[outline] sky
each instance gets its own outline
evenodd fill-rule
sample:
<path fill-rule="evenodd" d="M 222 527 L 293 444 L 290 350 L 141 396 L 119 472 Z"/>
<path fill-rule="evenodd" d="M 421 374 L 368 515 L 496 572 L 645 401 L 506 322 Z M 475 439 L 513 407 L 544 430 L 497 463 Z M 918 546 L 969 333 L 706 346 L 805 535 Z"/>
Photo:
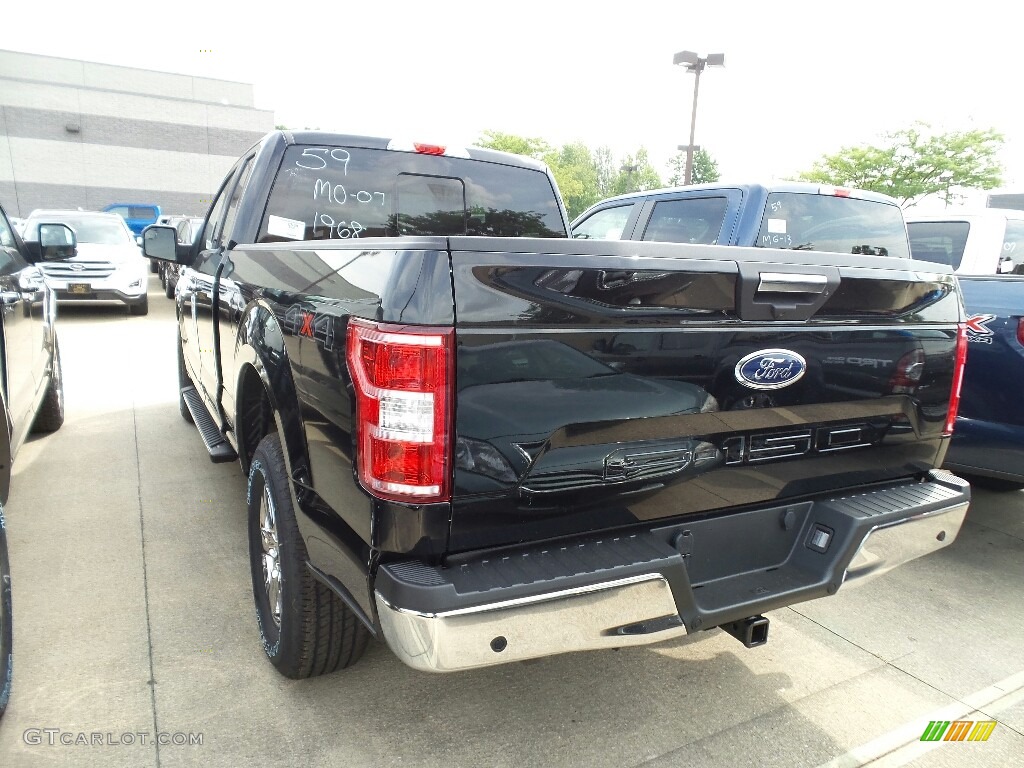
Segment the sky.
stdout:
<path fill-rule="evenodd" d="M 792 177 L 845 146 L 880 143 L 885 134 L 922 121 L 938 132 L 993 128 L 1003 133 L 1004 188 L 1024 188 L 1024 127 L 1019 92 L 1024 67 L 1013 7 L 987 0 L 953 4 L 943 0 L 859 0 L 855 3 L 795 0 L 566 3 L 519 0 L 512 2 L 314 0 L 234 11 L 217 3 L 129 4 L 131 11 L 42 0 L 6 8 L 4 49 L 253 83 L 256 108 L 274 110 L 276 125 L 470 145 L 487 129 L 544 139 L 556 146 L 574 141 L 611 148 L 618 158 L 643 146 L 665 179 L 665 162 L 688 140 L 694 77 L 672 62 L 674 52 L 725 53 L 725 67 L 708 69 L 701 77 L 695 142 L 712 154 L 725 181 L 740 182 Z"/>

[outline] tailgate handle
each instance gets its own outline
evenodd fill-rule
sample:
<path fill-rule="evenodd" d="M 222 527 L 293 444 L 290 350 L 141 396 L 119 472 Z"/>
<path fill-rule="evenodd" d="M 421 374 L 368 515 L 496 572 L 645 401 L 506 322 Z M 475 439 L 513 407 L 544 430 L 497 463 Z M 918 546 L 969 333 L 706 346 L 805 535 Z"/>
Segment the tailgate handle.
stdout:
<path fill-rule="evenodd" d="M 740 278 L 737 294 L 737 309 L 742 321 L 780 321 L 801 322 L 811 319 L 839 289 L 842 280 L 838 267 L 824 264 L 820 265 L 773 263 L 758 263 L 753 259 L 737 262 Z"/>
<path fill-rule="evenodd" d="M 787 293 L 820 294 L 824 292 L 828 285 L 828 278 L 824 275 L 816 274 L 777 273 L 761 272 L 758 292 L 775 293 Z"/>

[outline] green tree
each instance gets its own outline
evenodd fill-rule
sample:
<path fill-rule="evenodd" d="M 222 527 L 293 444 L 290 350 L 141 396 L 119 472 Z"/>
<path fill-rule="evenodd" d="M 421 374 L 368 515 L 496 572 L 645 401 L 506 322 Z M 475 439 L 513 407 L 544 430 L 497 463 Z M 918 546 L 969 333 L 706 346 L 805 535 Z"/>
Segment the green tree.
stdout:
<path fill-rule="evenodd" d="M 548 142 L 540 138 L 532 137 L 528 138 L 493 130 L 485 130 L 475 144 L 478 146 L 530 157 L 541 161 L 554 150 Z"/>
<path fill-rule="evenodd" d="M 564 145 L 558 152 L 551 151 L 543 158 L 552 170 L 567 210 L 572 219 L 588 207 L 601 199 L 598 167 L 589 148 L 581 142 Z"/>
<path fill-rule="evenodd" d="M 801 180 L 877 191 L 895 197 L 903 207 L 910 207 L 923 197 L 932 194 L 942 195 L 947 204 L 961 196 L 954 189 L 991 189 L 1002 185 L 1002 167 L 996 156 L 1004 141 L 1004 136 L 993 129 L 934 133 L 926 123 L 916 123 L 909 128 L 887 134 L 881 146 L 866 145 L 842 148 L 839 152 L 825 156 L 815 163 L 811 171 L 800 174 Z"/>
<path fill-rule="evenodd" d="M 692 172 L 692 183 L 697 184 L 717 182 L 720 178 L 717 162 L 707 151 L 702 148 L 695 151 Z M 669 167 L 670 175 L 668 181 L 668 185 L 673 187 L 685 185 L 686 151 L 680 151 L 669 160 Z"/>
<path fill-rule="evenodd" d="M 599 199 L 603 199 L 612 195 L 612 191 L 618 171 L 613 154 L 608 146 L 603 146 L 594 151 L 594 161 L 597 174 L 597 182 Z"/>
<path fill-rule="evenodd" d="M 618 163 L 608 146 L 592 150 L 580 141 L 554 148 L 545 139 L 524 137 L 492 130 L 485 130 L 475 143 L 479 146 L 524 155 L 543 161 L 551 168 L 569 215 L 573 218 L 595 203 L 609 196 L 659 187 L 663 183 L 649 160 L 646 149 L 642 147 Z"/>
<path fill-rule="evenodd" d="M 657 172 L 650 163 L 646 149 L 641 147 L 635 153 L 626 155 L 611 186 L 610 195 L 616 195 L 658 188 L 663 185 L 661 179 Z"/>

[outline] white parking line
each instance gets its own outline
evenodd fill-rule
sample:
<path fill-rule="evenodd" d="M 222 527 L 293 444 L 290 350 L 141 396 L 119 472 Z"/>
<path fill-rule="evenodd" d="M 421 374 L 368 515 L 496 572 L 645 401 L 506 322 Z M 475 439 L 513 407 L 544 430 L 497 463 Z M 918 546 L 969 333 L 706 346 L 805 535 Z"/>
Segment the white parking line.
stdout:
<path fill-rule="evenodd" d="M 916 718 L 881 736 L 825 763 L 817 768 L 859 768 L 870 763 L 875 768 L 895 768 L 906 764 L 937 747 L 943 746 L 945 742 L 924 742 L 920 739 L 929 721 L 951 721 L 967 719 L 990 719 L 996 713 L 1004 710 L 1024 700 L 1024 671 L 1020 671 L 986 688 L 968 695 L 962 700 Z"/>

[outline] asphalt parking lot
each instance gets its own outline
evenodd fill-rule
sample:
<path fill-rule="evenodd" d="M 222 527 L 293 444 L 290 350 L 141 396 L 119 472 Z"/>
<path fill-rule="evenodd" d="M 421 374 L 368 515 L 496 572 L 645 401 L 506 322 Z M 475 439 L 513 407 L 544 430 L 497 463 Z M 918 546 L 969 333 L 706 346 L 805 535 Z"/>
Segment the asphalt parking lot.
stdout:
<path fill-rule="evenodd" d="M 774 612 L 768 645 L 748 650 L 719 630 L 647 647 L 564 656 L 441 677 L 406 668 L 381 644 L 348 671 L 299 683 L 283 679 L 265 659 L 256 627 L 247 559 L 243 478 L 236 464 L 210 464 L 197 433 L 177 413 L 173 306 L 150 276 L 150 315 L 130 318 L 119 308 L 61 308 L 59 329 L 68 417 L 60 432 L 28 441 L 16 458 L 8 515 L 14 602 L 14 684 L 10 706 L 0 725 L 0 765 L 219 766 L 262 765 L 347 766 L 857 766 L 997 766 L 1020 764 L 1024 743 L 1024 492 L 1000 494 L 977 490 L 966 524 L 954 545 L 861 587 L 840 590 L 837 596 Z M 985 742 L 920 742 L 931 720 L 996 720 L 997 724 Z"/>

